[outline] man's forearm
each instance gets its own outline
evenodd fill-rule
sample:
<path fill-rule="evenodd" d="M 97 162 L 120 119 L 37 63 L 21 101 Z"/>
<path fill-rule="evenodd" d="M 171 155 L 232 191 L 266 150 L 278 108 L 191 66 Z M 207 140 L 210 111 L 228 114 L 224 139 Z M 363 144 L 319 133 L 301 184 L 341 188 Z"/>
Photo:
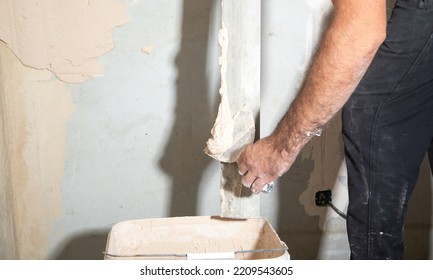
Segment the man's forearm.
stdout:
<path fill-rule="evenodd" d="M 333 0 L 334 6 L 334 19 L 325 34 L 301 91 L 290 107 L 288 111 L 271 135 L 258 141 L 252 145 L 248 145 L 237 161 L 243 184 L 256 192 L 260 192 L 265 184 L 270 182 L 283 175 L 292 165 L 303 146 L 311 139 L 315 130 L 324 126 L 346 102 L 362 78 L 384 38 L 386 29 L 386 0 Z"/>
<path fill-rule="evenodd" d="M 308 142 L 316 130 L 324 126 L 342 107 L 355 89 L 368 67 L 385 36 L 386 22 L 386 0 L 334 0 L 334 18 L 328 30 L 325 34 L 304 84 L 299 94 L 292 104 L 290 108 L 278 125 L 274 133 L 275 139 L 280 139 L 285 151 L 289 154 L 296 153 Z"/>

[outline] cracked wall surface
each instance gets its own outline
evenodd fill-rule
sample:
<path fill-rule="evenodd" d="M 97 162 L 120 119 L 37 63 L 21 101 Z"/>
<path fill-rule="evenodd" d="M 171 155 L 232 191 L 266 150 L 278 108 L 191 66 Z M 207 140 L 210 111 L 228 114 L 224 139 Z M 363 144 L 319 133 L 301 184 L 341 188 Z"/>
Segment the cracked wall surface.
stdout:
<path fill-rule="evenodd" d="M 116 27 L 126 23 L 127 19 L 126 7 L 120 2 L 116 0 L 76 0 L 72 1 L 66 0 L 0 0 L 0 9 L 1 13 L 0 24 L 0 37 L 22 62 L 26 66 L 38 69 L 46 69 L 52 72 L 60 79 L 66 82 L 80 82 L 103 75 L 104 66 L 97 58 L 114 47 L 112 31 Z"/>
<path fill-rule="evenodd" d="M 22 0 L 0 0 L 0 100 L 0 155 L 2 161 L 0 165 L 0 207 L 1 213 L 0 242 L 2 248 L 0 259 L 42 259 L 49 255 L 50 242 L 62 234 L 62 230 L 58 231 L 53 230 L 54 224 L 64 217 L 62 202 L 64 198 L 60 187 L 64 169 L 67 123 L 74 109 L 74 105 L 68 83 L 77 83 L 103 76 L 104 65 L 98 58 L 113 48 L 113 30 L 127 21 L 127 11 L 125 5 L 119 1 L 107 0 L 80 1 Z"/>

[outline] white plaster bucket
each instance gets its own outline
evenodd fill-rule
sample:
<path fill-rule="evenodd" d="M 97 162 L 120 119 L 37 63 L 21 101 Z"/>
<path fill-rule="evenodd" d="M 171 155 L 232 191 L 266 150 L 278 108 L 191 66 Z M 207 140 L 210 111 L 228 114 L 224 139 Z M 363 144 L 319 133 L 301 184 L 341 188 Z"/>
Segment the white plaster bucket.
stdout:
<path fill-rule="evenodd" d="M 243 260 L 266 259 L 290 259 L 288 249 L 285 243 L 281 241 L 275 231 L 266 219 L 260 218 L 237 220 L 206 216 L 191 217 L 162 218 L 124 221 L 114 225 L 111 230 L 108 237 L 105 254 L 105 259 L 152 259 L 157 260 L 214 259 L 230 259 Z"/>

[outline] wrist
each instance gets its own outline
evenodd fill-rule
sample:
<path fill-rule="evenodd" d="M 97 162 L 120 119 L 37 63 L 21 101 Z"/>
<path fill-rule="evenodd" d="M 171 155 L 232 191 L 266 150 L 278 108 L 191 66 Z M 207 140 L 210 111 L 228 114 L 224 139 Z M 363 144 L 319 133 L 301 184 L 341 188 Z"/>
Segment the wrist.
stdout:
<path fill-rule="evenodd" d="M 321 136 L 323 128 L 312 124 L 303 126 L 299 122 L 292 121 L 288 119 L 284 119 L 277 127 L 274 132 L 270 136 L 273 140 L 275 147 L 280 150 L 280 153 L 286 157 L 296 156 L 300 151 L 313 137 L 317 136 Z"/>
<path fill-rule="evenodd" d="M 279 126 L 270 136 L 273 144 L 276 150 L 284 161 L 291 161 L 296 158 L 302 148 L 309 140 L 306 136 L 299 132 L 297 132 L 292 129 L 282 129 Z"/>

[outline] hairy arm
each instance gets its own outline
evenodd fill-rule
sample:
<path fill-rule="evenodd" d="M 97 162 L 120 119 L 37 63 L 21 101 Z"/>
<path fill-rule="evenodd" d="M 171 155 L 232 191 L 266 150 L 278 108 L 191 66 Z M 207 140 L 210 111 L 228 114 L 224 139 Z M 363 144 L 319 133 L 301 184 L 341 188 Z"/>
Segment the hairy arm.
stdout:
<path fill-rule="evenodd" d="M 303 86 L 287 112 L 271 135 L 248 146 L 238 159 L 239 172 L 243 175 L 242 183 L 257 192 L 261 190 L 265 184 L 270 182 L 281 176 L 290 168 L 300 151 L 309 141 L 313 137 L 311 133 L 324 126 L 342 107 L 353 92 L 369 66 L 378 48 L 385 38 L 386 32 L 386 0 L 333 0 L 334 8 L 334 14 L 333 19 L 321 42 Z"/>

